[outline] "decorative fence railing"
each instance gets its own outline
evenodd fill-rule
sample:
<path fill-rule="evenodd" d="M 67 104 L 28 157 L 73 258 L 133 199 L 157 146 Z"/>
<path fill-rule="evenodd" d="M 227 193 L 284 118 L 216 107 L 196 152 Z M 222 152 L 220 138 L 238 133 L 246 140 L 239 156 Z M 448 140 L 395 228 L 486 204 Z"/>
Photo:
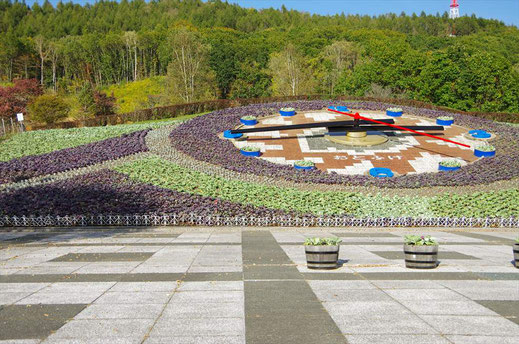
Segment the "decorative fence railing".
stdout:
<path fill-rule="evenodd" d="M 0 216 L 0 227 L 43 227 L 92 226 L 228 226 L 251 227 L 270 227 L 274 226 L 289 227 L 434 227 L 511 228 L 519 228 L 519 218 L 512 217 L 508 218 L 413 218 L 409 217 L 387 218 L 320 217 L 245 217 L 201 216 L 193 214 L 176 215 L 108 215 L 86 216 Z"/>
<path fill-rule="evenodd" d="M 0 118 L 0 137 L 10 134 L 18 133 L 24 131 L 24 127 L 14 118 L 10 117 L 11 118 Z"/>
<path fill-rule="evenodd" d="M 393 104 L 395 105 L 417 107 L 438 110 L 442 110 L 505 122 L 519 123 L 519 114 L 499 113 L 467 112 L 413 100 L 403 99 L 389 99 L 365 97 L 343 96 L 311 95 L 301 95 L 297 96 L 271 97 L 264 98 L 242 99 L 222 99 L 158 107 L 140 110 L 128 113 L 103 116 L 82 120 L 61 122 L 50 125 L 39 125 L 35 123 L 31 123 L 31 130 L 58 128 L 88 127 L 120 124 L 128 122 L 134 122 L 170 118 L 174 118 L 179 116 L 212 111 L 233 107 L 242 106 L 259 103 L 278 102 L 325 99 L 345 101 L 373 101 Z"/>

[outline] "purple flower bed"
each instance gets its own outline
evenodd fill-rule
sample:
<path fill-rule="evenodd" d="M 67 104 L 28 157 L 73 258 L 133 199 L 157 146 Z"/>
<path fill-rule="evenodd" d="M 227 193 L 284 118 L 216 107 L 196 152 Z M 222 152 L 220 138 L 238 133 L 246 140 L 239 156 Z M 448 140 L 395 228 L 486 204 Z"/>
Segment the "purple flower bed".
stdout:
<path fill-rule="evenodd" d="M 482 184 L 519 177 L 519 128 L 500 124 L 489 120 L 443 111 L 406 107 L 402 107 L 404 112 L 414 114 L 434 120 L 440 116 L 452 116 L 457 124 L 471 128 L 483 129 L 497 134 L 498 138 L 491 143 L 497 148 L 498 155 L 494 158 L 481 160 L 450 173 L 427 173 L 380 179 L 376 179 L 365 176 L 347 176 L 315 170 L 300 174 L 290 166 L 279 165 L 259 159 L 242 156 L 231 142 L 221 139 L 217 136 L 225 130 L 231 129 L 239 123 L 240 116 L 249 115 L 259 117 L 271 115 L 282 107 L 293 107 L 300 111 L 318 110 L 333 105 L 342 105 L 352 108 L 383 111 L 393 104 L 366 102 L 299 101 L 283 103 L 257 104 L 244 107 L 221 110 L 188 121 L 173 130 L 170 135 L 172 145 L 178 150 L 198 160 L 205 161 L 234 171 L 278 178 L 299 182 L 331 184 L 341 184 L 384 187 L 391 188 L 416 188 L 428 186 L 452 186 Z"/>
<path fill-rule="evenodd" d="M 120 136 L 76 147 L 64 149 L 45 154 L 33 156 L 28 156 L 6 162 L 0 162 L 0 184 L 19 181 L 38 176 L 56 173 L 79 168 L 119 158 L 148 150 L 145 141 L 145 136 L 149 130 L 143 130 Z"/>
<path fill-rule="evenodd" d="M 293 213 L 238 204 L 213 198 L 187 194 L 133 181 L 126 175 L 110 170 L 96 172 L 45 185 L 30 187 L 10 192 L 0 193 L 0 215 L 18 216 L 75 215 L 102 215 L 172 214 L 181 215 L 194 213 L 201 216 L 213 215 L 228 216 L 255 216 L 259 217 L 295 215 Z"/>

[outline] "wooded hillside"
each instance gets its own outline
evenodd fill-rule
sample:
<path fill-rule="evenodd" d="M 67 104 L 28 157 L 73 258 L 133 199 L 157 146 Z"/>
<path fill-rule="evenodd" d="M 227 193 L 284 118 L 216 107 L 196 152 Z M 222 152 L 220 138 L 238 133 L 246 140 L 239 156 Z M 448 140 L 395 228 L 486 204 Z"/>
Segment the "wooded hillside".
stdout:
<path fill-rule="evenodd" d="M 9 0 L 0 0 L 0 79 L 6 83 L 16 79 L 36 78 L 48 90 L 54 90 L 64 97 L 95 89 L 105 89 L 111 85 L 165 75 L 163 91 L 159 94 L 150 94 L 150 106 L 217 98 L 242 98 L 282 95 L 310 94 L 397 97 L 419 100 L 465 110 L 519 112 L 519 29 L 495 20 L 467 17 L 450 20 L 447 14 L 425 15 L 390 14 L 376 17 L 344 15 L 322 16 L 283 9 L 253 10 L 219 1 L 180 0 L 132 1 L 101 1 L 91 5 L 60 3 L 54 7 L 48 2 L 31 6 Z M 454 29 L 457 37 L 449 37 Z"/>

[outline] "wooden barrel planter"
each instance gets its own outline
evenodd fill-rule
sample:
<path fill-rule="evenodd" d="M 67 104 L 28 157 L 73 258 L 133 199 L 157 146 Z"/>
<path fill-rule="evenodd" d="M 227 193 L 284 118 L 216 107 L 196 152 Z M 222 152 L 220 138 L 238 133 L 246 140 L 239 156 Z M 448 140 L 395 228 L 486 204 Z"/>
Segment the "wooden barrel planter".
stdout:
<path fill-rule="evenodd" d="M 407 268 L 422 269 L 433 269 L 437 267 L 438 263 L 437 259 L 438 253 L 438 245 L 408 245 L 404 244 L 405 264 Z"/>
<path fill-rule="evenodd" d="M 513 245 L 513 249 L 514 257 L 515 267 L 519 269 L 519 243 L 517 243 Z"/>
<path fill-rule="evenodd" d="M 339 245 L 335 246 L 309 246 L 305 246 L 305 250 L 307 263 L 307 267 L 310 269 L 334 269 L 338 267 Z"/>

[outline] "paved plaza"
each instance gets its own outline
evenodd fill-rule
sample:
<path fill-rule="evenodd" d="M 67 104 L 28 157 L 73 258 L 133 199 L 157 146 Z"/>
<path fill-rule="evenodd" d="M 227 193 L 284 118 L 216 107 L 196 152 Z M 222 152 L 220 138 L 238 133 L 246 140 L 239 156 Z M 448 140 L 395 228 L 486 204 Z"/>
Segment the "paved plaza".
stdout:
<path fill-rule="evenodd" d="M 425 229 L 420 232 L 402 229 L 371 231 L 336 229 L 317 230 L 308 228 L 296 230 L 274 229 L 185 228 L 93 228 L 22 231 L 0 230 L 0 343 L 143 343 L 222 344 L 387 343 L 426 344 L 443 343 L 476 344 L 486 343 L 519 344 L 519 270 L 513 266 L 512 244 L 519 231 L 444 231 Z M 439 267 L 433 270 L 412 270 L 404 268 L 402 236 L 411 232 L 434 235 L 440 242 Z M 320 271 L 307 269 L 302 242 L 306 236 L 340 236 L 343 241 L 340 251 L 340 269 Z"/>

